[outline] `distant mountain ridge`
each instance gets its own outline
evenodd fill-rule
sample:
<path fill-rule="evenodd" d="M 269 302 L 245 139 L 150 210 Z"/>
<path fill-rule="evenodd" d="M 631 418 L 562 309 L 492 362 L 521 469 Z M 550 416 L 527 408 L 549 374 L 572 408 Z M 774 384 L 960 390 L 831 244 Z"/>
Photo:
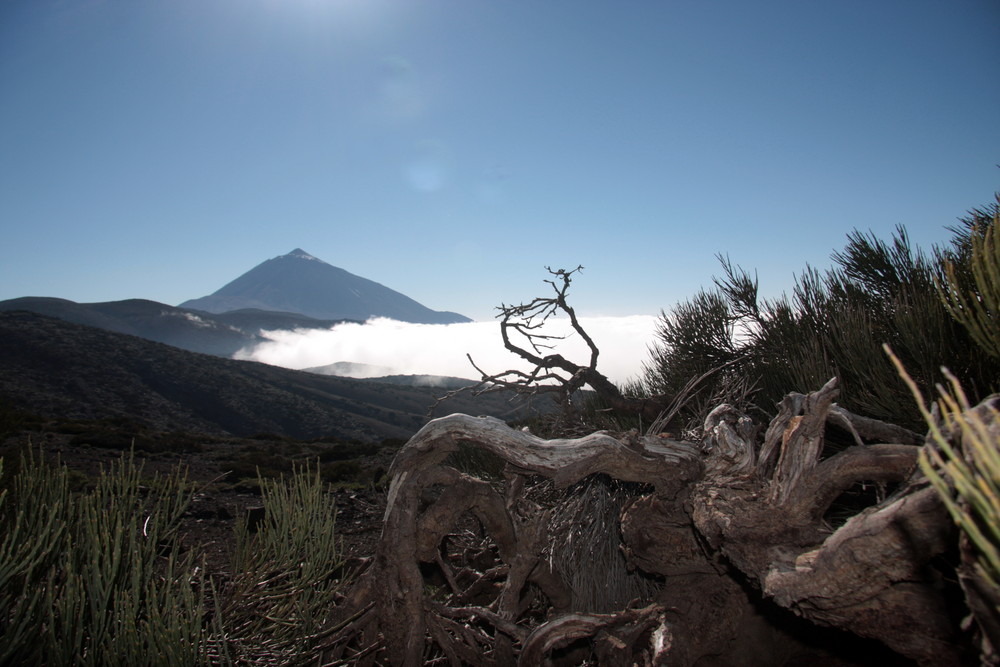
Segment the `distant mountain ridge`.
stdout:
<path fill-rule="evenodd" d="M 304 371 L 322 375 L 328 375 L 361 379 L 386 376 L 395 374 L 395 370 L 387 366 L 380 366 L 362 363 L 341 361 L 320 366 L 299 369 Z"/>
<path fill-rule="evenodd" d="M 469 322 L 469 318 L 453 312 L 435 311 L 402 294 L 373 281 L 353 274 L 318 259 L 299 247 L 287 254 L 267 260 L 237 278 L 210 295 L 181 303 L 178 307 L 216 313 L 247 309 L 298 313 L 316 319 L 365 321 L 374 317 L 384 317 L 405 322 L 428 324 L 443 324 Z"/>
<path fill-rule="evenodd" d="M 260 331 L 303 329 L 328 329 L 340 321 L 311 319 L 300 314 L 253 310 L 245 310 L 216 314 L 171 306 L 153 301 L 141 299 L 92 303 L 77 303 L 69 300 L 49 297 L 23 297 L 0 302 L 0 312 L 22 310 L 119 333 L 134 335 L 194 352 L 230 357 L 238 351 L 265 341 Z"/>
<path fill-rule="evenodd" d="M 393 368 L 360 363 L 346 362 L 338 362 L 331 364 L 314 367 L 304 368 L 299 370 L 316 374 L 368 380 L 392 384 L 399 384 L 411 386 L 432 387 L 449 390 L 478 386 L 479 381 L 451 376 L 443 376 L 420 374 L 412 374 L 404 375 L 396 373 Z"/>

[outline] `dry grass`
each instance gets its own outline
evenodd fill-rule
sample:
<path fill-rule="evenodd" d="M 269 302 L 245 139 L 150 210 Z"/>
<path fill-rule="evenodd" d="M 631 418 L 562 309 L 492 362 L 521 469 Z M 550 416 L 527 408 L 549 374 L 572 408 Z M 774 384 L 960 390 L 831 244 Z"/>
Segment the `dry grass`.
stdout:
<path fill-rule="evenodd" d="M 661 586 L 659 582 L 637 571 L 629 571 L 621 550 L 620 516 L 622 508 L 627 501 L 636 495 L 633 485 L 597 475 L 587 478 L 567 491 L 565 498 L 556 506 L 550 525 L 551 541 L 549 546 L 553 567 L 571 588 L 573 610 L 583 612 L 604 613 L 625 609 L 632 600 L 648 600 L 657 594 Z"/>

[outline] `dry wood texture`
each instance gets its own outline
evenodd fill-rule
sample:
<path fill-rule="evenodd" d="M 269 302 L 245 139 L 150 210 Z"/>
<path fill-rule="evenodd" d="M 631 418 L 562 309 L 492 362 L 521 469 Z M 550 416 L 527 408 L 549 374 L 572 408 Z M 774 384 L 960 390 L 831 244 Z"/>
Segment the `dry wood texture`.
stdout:
<path fill-rule="evenodd" d="M 606 664 L 691 664 L 710 655 L 722 661 L 739 655 L 749 638 L 784 632 L 761 621 L 760 604 L 778 605 L 811 622 L 875 640 L 920 664 L 947 665 L 961 661 L 956 618 L 944 598 L 944 581 L 932 562 L 957 542 L 953 527 L 935 493 L 915 468 L 919 448 L 907 431 L 855 416 L 836 406 L 837 382 L 832 380 L 815 393 L 789 395 L 759 444 L 756 424 L 726 405 L 718 407 L 707 419 L 701 444 L 645 435 L 598 432 L 578 439 L 544 440 L 494 419 L 454 415 L 430 422 L 399 452 L 390 472 L 392 479 L 381 541 L 375 557 L 344 604 L 344 624 L 331 643 L 330 657 L 366 664 L 533 664 L 590 659 Z M 587 557 L 560 561 L 560 549 L 588 553 L 579 532 L 555 530 L 559 508 L 580 483 L 593 484 L 596 478 L 628 491 L 629 498 L 612 517 L 603 516 L 610 538 L 619 541 L 623 576 L 646 576 L 647 592 L 611 614 L 574 607 L 576 580 L 559 567 L 562 561 L 586 568 Z M 840 526 L 831 526 L 824 517 L 842 494 L 861 482 L 896 489 L 856 512 Z M 501 476 L 473 475 L 450 465 L 461 446 L 504 464 Z M 780 664 L 798 644 L 786 636 L 784 654 L 759 654 L 760 664 Z M 835 451 L 826 446 L 829 425 L 850 436 L 848 444 Z M 591 577 L 618 577 L 606 563 Z M 765 602 L 752 602 L 754 588 L 762 592 Z"/>

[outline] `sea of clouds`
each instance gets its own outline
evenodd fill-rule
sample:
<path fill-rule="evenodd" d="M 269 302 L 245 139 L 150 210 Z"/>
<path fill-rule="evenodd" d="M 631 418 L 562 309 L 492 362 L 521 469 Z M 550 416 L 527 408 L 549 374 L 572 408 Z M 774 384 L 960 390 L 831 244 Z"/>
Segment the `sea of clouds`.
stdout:
<path fill-rule="evenodd" d="M 267 341 L 237 353 L 236 358 L 256 361 L 293 369 L 302 369 L 344 362 L 372 365 L 372 375 L 437 375 L 478 379 L 479 375 L 471 365 L 466 355 L 471 355 L 479 368 L 490 374 L 513 368 L 528 371 L 528 364 L 503 348 L 499 322 L 477 322 L 442 325 L 411 324 L 378 317 L 363 324 L 348 323 L 337 325 L 328 330 L 265 331 Z M 600 350 L 597 368 L 614 382 L 621 383 L 639 376 L 654 341 L 657 318 L 652 316 L 579 318 L 581 325 Z M 572 330 L 568 319 L 553 319 L 546 322 L 542 334 L 566 337 L 554 342 L 554 351 L 581 365 L 588 364 L 590 353 L 584 340 Z"/>

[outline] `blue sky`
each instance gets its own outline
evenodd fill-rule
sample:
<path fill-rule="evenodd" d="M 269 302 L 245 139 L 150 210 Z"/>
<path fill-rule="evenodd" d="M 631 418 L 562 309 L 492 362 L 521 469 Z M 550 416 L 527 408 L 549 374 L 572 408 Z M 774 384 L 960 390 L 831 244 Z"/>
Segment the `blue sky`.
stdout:
<path fill-rule="evenodd" d="M 948 240 L 946 227 L 970 208 L 990 203 L 1000 183 L 1000 4 L 996 0 L 780 2 L 637 0 L 1 0 L 0 16 L 0 299 L 37 294 L 88 302 L 140 297 L 172 304 L 206 295 L 262 261 L 300 247 L 321 259 L 405 293 L 430 307 L 488 320 L 497 304 L 527 300 L 543 291 L 544 267 L 586 267 L 571 291 L 578 312 L 593 316 L 653 315 L 692 294 L 719 272 L 716 252 L 758 272 L 765 292 L 785 291 L 807 263 L 823 268 L 854 227 L 888 238 L 898 223 L 923 247 Z"/>

